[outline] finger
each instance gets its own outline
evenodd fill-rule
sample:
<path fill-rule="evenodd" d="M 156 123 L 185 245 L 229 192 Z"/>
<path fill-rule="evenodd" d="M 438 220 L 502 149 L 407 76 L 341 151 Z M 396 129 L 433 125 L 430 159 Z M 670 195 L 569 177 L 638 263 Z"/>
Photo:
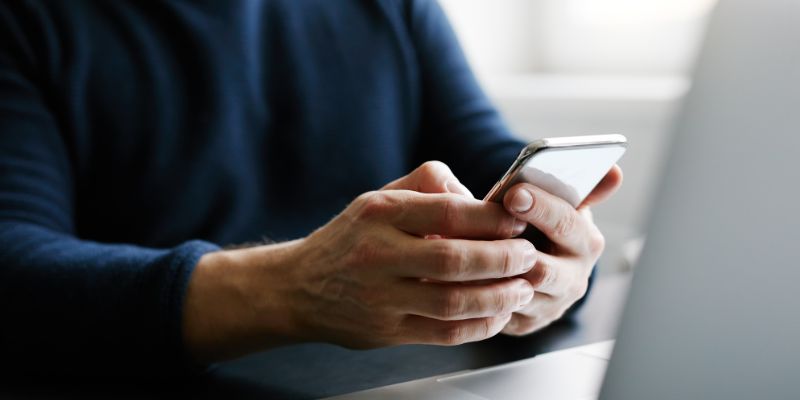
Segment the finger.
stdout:
<path fill-rule="evenodd" d="M 533 267 L 539 254 L 529 241 L 522 239 L 510 239 L 491 241 L 480 241 L 457 239 L 439 239 L 429 240 L 413 238 L 403 242 L 401 246 L 405 250 L 400 258 L 387 263 L 390 272 L 397 276 L 413 278 L 424 278 L 449 282 L 459 282 L 510 277 L 526 273 Z"/>
<path fill-rule="evenodd" d="M 487 339 L 499 333 L 511 318 L 511 314 L 498 316 L 454 321 L 443 321 L 412 315 L 407 316 L 402 325 L 404 334 L 402 336 L 406 338 L 403 342 L 408 343 L 430 344 L 450 346 Z"/>
<path fill-rule="evenodd" d="M 502 333 L 514 336 L 520 336 L 529 334 L 544 328 L 553 322 L 556 318 L 532 316 L 522 315 L 524 314 L 514 313 L 507 324 L 502 330 Z"/>
<path fill-rule="evenodd" d="M 530 302 L 520 310 L 515 311 L 515 313 L 524 316 L 535 318 L 538 316 L 542 316 L 552 314 L 559 308 L 559 299 L 551 295 L 541 292 L 535 294 L 535 300 Z"/>
<path fill-rule="evenodd" d="M 506 280 L 495 280 L 490 283 L 477 285 L 471 284 L 455 284 L 424 282 L 408 280 L 396 287 L 396 298 L 405 299 L 403 312 L 440 320 L 460 320 L 510 314 L 524 308 L 534 296 L 533 287 L 524 279 L 508 279 Z"/>
<path fill-rule="evenodd" d="M 587 280 L 592 270 L 586 271 L 586 268 L 570 259 L 566 258 L 553 256 L 545 253 L 537 253 L 537 260 L 535 266 L 521 277 L 527 280 L 532 286 L 537 293 L 555 296 L 561 296 L 572 292 L 581 288 L 581 280 Z"/>
<path fill-rule="evenodd" d="M 392 220 L 395 227 L 405 232 L 420 236 L 435 234 L 448 237 L 483 239 L 502 239 L 517 236 L 524 231 L 526 224 L 509 215 L 500 205 L 451 194 L 423 194 L 407 191 L 386 191 L 381 193 L 396 198 L 389 201 L 394 207 Z"/>
<path fill-rule="evenodd" d="M 600 203 L 612 196 L 619 188 L 622 184 L 623 180 L 623 174 L 621 169 L 618 165 L 614 165 L 612 168 L 598 184 L 582 203 L 581 207 Z"/>
<path fill-rule="evenodd" d="M 548 295 L 559 294 L 565 291 L 566 281 L 568 278 L 568 269 L 561 265 L 560 268 L 556 267 L 557 263 L 553 256 L 543 253 L 537 254 L 537 260 L 533 268 L 522 276 L 525 279 L 531 284 L 535 291 Z"/>
<path fill-rule="evenodd" d="M 406 176 L 399 178 L 383 187 L 382 190 L 395 190 L 399 189 L 410 190 L 425 193 L 452 193 L 466 196 L 470 198 L 475 198 L 472 194 L 455 176 L 447 165 L 438 161 L 429 161 L 424 163 Z"/>
<path fill-rule="evenodd" d="M 525 183 L 521 183 L 511 188 L 504 198 L 504 207 L 518 219 L 528 222 L 542 232 L 554 243 L 576 254 L 588 253 L 595 243 L 590 242 L 598 233 L 596 227 L 592 224 L 567 202 L 535 186 Z"/>

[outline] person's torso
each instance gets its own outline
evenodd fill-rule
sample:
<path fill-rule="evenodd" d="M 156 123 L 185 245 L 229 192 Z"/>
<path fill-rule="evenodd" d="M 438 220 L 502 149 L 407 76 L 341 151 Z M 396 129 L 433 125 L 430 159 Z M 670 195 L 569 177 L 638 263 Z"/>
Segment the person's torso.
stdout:
<path fill-rule="evenodd" d="M 50 49 L 43 86 L 63 134 L 73 165 L 76 228 L 79 237 L 166 247 L 190 238 L 201 238 L 224 244 L 268 238 L 278 240 L 302 236 L 332 217 L 361 192 L 376 189 L 410 169 L 420 104 L 412 44 L 404 29 L 402 12 L 371 1 L 290 0 L 201 2 L 179 0 L 158 2 L 53 2 L 47 7 L 54 31 L 42 41 L 57 39 L 57 48 Z"/>

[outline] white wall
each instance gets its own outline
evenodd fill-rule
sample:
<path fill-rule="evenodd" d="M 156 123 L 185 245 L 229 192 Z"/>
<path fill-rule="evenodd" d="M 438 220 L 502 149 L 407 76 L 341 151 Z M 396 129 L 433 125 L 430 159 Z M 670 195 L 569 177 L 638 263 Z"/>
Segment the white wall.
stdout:
<path fill-rule="evenodd" d="M 608 246 L 601 263 L 604 273 L 625 268 L 622 252 L 623 244 L 642 234 L 642 227 L 664 153 L 671 121 L 689 85 L 687 78 L 712 0 L 442 0 L 477 75 L 514 131 L 523 138 L 531 140 L 541 137 L 612 133 L 622 133 L 629 138 L 629 150 L 620 163 L 625 173 L 625 183 L 616 197 L 595 209 L 596 221 L 606 235 Z"/>

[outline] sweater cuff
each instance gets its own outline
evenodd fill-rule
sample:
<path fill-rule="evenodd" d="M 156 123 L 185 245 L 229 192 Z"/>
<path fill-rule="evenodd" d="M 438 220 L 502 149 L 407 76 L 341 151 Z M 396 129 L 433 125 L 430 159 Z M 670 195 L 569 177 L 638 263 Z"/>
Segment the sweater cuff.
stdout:
<path fill-rule="evenodd" d="M 203 255 L 220 250 L 219 246 L 205 241 L 193 240 L 184 243 L 170 250 L 168 256 L 164 258 L 171 278 L 162 292 L 163 316 L 169 336 L 169 349 L 175 349 L 175 359 L 179 361 L 187 371 L 197 370 L 198 366 L 192 362 L 183 340 L 183 312 L 186 294 L 192 273 L 200 259 Z"/>

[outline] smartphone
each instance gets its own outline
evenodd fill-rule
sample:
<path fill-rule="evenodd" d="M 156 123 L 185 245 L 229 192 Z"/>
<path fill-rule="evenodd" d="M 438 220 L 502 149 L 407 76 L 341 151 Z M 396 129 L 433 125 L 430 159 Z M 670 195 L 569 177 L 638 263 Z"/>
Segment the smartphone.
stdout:
<path fill-rule="evenodd" d="M 502 203 L 506 191 L 517 183 L 526 182 L 539 187 L 565 200 L 574 207 L 579 206 L 625 152 L 627 147 L 627 139 L 622 135 L 611 134 L 569 137 L 547 138 L 534 141 L 525 147 L 502 178 L 494 186 L 483 200 Z"/>

